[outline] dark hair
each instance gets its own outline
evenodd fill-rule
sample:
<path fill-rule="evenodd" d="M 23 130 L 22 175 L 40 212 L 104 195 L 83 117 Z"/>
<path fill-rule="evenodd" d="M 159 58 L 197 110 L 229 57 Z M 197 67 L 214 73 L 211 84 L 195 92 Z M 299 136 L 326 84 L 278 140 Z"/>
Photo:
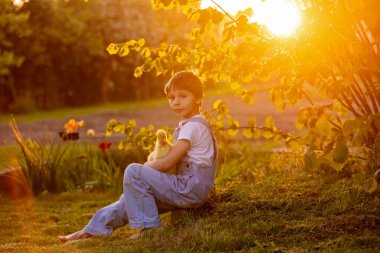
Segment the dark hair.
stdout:
<path fill-rule="evenodd" d="M 197 98 L 203 98 L 204 87 L 202 83 L 198 77 L 190 71 L 180 71 L 175 74 L 166 84 L 164 88 L 164 91 L 166 95 L 169 93 L 170 89 L 182 89 L 186 90 L 190 92 Z"/>

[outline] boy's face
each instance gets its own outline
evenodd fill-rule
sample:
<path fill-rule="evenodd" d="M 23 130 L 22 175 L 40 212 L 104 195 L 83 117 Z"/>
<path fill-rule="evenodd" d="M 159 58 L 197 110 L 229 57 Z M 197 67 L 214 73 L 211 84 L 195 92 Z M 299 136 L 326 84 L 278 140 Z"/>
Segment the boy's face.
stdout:
<path fill-rule="evenodd" d="M 190 91 L 182 89 L 177 89 L 174 88 L 170 89 L 167 95 L 170 107 L 174 113 L 175 114 L 180 117 L 181 120 L 190 118 L 195 115 L 200 113 L 199 112 L 199 108 L 202 101 L 202 98 L 196 98 Z"/>

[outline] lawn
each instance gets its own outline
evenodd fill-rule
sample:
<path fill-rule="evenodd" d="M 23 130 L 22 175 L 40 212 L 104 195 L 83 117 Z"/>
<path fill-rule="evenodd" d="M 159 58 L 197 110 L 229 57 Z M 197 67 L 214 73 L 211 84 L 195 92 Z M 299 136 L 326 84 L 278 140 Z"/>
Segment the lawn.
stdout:
<path fill-rule="evenodd" d="M 58 235 L 70 233 L 82 228 L 88 221 L 96 210 L 116 200 L 119 195 L 101 192 L 85 192 L 75 191 L 52 195 L 45 193 L 33 199 L 8 200 L 2 197 L 0 209 L 0 223 L 2 227 L 0 234 L 0 252 L 226 252 L 316 252 L 320 251 L 337 252 L 380 252 L 380 199 L 379 191 L 369 194 L 359 190 L 356 198 L 347 203 L 342 198 L 343 193 L 353 189 L 354 185 L 344 173 L 339 174 L 329 171 L 324 173 L 306 172 L 302 167 L 302 160 L 292 154 L 267 152 L 262 150 L 263 145 L 257 144 L 251 147 L 252 151 L 250 157 L 234 156 L 221 152 L 221 160 L 228 160 L 220 164 L 216 181 L 216 192 L 204 207 L 184 214 L 181 220 L 171 221 L 170 214 L 163 215 L 164 229 L 147 234 L 144 238 L 133 241 L 126 240 L 133 232 L 127 226 L 117 230 L 112 236 L 93 238 L 81 241 L 62 244 L 56 239 Z"/>
<path fill-rule="evenodd" d="M 11 167 L 14 165 L 15 160 L 20 159 L 22 155 L 21 152 L 20 148 L 17 146 L 13 145 L 1 146 L 0 144 L 0 170 Z"/>
<path fill-rule="evenodd" d="M 126 110 L 134 110 L 137 108 L 144 108 L 148 107 L 151 108 L 163 103 L 163 99 L 152 99 L 141 102 L 136 103 L 132 102 L 128 102 L 112 103 L 90 106 L 81 107 L 75 108 L 64 108 L 52 110 L 38 111 L 40 110 L 33 111 L 25 114 L 13 115 L 16 118 L 17 122 L 23 122 L 30 123 L 46 119 L 64 119 L 68 117 L 79 117 L 90 114 L 94 113 L 111 112 L 116 112 Z M 0 114 L 0 123 L 7 123 L 11 117 L 11 115 L 5 114 Z"/>
<path fill-rule="evenodd" d="M 302 154 L 271 152 L 282 145 L 262 141 L 248 142 L 224 141 L 219 142 L 220 153 L 215 192 L 204 207 L 186 212 L 180 220 L 172 221 L 169 213 L 162 216 L 164 227 L 163 231 L 153 231 L 141 239 L 130 241 L 126 239 L 134 232 L 127 226 L 117 230 L 112 236 L 93 238 L 65 244 L 59 242 L 56 236 L 74 232 L 86 225 L 96 210 L 118 199 L 121 187 L 108 191 L 98 189 L 91 191 L 72 190 L 58 194 L 43 193 L 32 199 L 10 200 L 0 195 L 0 223 L 2 227 L 0 231 L 0 252 L 320 252 L 380 252 L 380 199 L 379 188 L 371 194 L 359 189 L 351 178 L 353 173 L 349 171 L 338 173 L 332 170 L 305 171 Z M 20 159 L 22 151 L 16 146 L 0 146 L 0 168 L 10 167 L 12 158 Z M 67 117 L 68 111 L 60 110 L 51 113 L 20 116 L 18 120 L 27 122 L 37 120 Z M 142 104 L 121 104 L 101 108 L 106 111 L 141 109 Z M 86 109 L 73 110 L 69 113 L 74 116 L 85 115 L 95 110 L 93 106 Z M 128 158 L 137 161 L 138 154 L 130 153 Z M 164 101 L 153 101 L 144 105 L 150 107 L 155 103 L 160 104 Z"/>

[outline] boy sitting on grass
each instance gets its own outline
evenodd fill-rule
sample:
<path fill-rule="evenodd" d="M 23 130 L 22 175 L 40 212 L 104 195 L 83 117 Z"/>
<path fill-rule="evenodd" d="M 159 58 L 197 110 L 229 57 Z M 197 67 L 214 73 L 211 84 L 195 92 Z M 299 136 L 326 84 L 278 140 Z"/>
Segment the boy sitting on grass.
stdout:
<path fill-rule="evenodd" d="M 81 230 L 69 235 L 58 237 L 63 242 L 78 240 L 94 236 L 109 235 L 116 229 L 129 223 L 131 229 L 138 229 L 137 233 L 133 234 L 129 239 L 135 239 L 140 237 L 148 230 L 161 227 L 160 214 L 179 208 L 194 208 L 199 207 L 205 202 L 214 182 L 217 157 L 217 145 L 208 123 L 200 113 L 204 89 L 199 78 L 189 71 L 182 71 L 175 74 L 165 86 L 164 90 L 173 113 L 179 117 L 179 125 L 174 134 L 174 145 L 171 151 L 164 157 L 141 164 L 134 163 L 129 165 L 124 172 L 123 187 L 123 192 L 119 200 L 97 211 L 88 224 Z M 178 174 L 170 174 L 166 172 L 177 165 Z"/>

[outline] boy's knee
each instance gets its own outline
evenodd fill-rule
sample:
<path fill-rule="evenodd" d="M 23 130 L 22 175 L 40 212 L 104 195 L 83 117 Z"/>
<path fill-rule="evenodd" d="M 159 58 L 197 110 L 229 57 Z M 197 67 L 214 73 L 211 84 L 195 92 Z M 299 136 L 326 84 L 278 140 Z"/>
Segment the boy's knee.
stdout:
<path fill-rule="evenodd" d="M 124 181 L 129 181 L 136 178 L 139 174 L 139 171 L 141 167 L 141 165 L 136 163 L 131 163 L 133 164 L 128 165 L 124 172 Z"/>

